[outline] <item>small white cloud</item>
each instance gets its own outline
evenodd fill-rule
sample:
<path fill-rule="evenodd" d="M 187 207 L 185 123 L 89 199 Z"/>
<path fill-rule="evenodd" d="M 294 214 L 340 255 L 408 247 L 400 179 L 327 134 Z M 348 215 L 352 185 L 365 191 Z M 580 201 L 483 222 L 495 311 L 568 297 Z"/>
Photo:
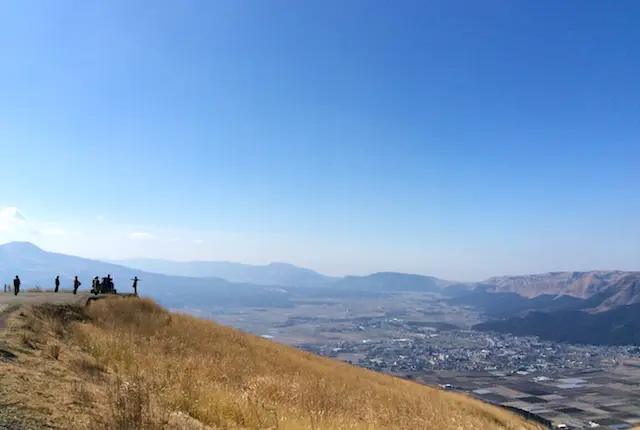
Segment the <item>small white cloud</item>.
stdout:
<path fill-rule="evenodd" d="M 50 236 L 58 236 L 66 234 L 66 231 L 62 229 L 58 228 L 51 228 L 47 229 L 44 229 L 40 231 L 43 235 Z"/>
<path fill-rule="evenodd" d="M 192 240 L 192 243 L 197 244 L 203 244 L 204 242 L 204 240 L 200 239 L 196 239 Z"/>
<path fill-rule="evenodd" d="M 143 232 L 134 232 L 129 235 L 130 240 L 131 239 L 138 240 L 143 240 L 154 239 L 157 237 L 149 233 Z"/>
<path fill-rule="evenodd" d="M 27 220 L 23 213 L 19 209 L 15 207 L 6 207 L 0 210 L 0 231 L 4 231 L 6 232 L 13 231 L 21 227 L 23 227 Z"/>
<path fill-rule="evenodd" d="M 172 238 L 168 241 L 171 243 L 176 243 L 180 241 L 180 238 Z"/>

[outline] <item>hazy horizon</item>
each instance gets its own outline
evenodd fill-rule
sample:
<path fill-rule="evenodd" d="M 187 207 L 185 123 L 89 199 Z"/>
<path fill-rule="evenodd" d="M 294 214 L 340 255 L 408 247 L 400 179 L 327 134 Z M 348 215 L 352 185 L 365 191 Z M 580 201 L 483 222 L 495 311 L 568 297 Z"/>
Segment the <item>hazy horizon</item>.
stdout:
<path fill-rule="evenodd" d="M 171 260 L 222 260 L 256 264 L 283 261 L 336 276 L 387 271 L 424 274 L 455 280 L 480 280 L 499 275 L 599 269 L 640 270 L 640 168 L 640 106 L 635 95 L 640 94 L 639 2 L 505 2 L 459 5 L 445 1 L 398 3 L 216 1 L 149 4 L 139 1 L 33 3 L 9 0 L 0 5 L 0 49 L 9 60 L 0 70 L 0 82 L 4 82 L 0 107 L 0 147 L 4 159 L 0 181 L 0 242 L 25 239 L 49 250 L 99 259 L 161 258 Z"/>
<path fill-rule="evenodd" d="M 49 249 L 45 249 L 30 241 L 13 241 L 16 242 L 29 243 L 39 247 L 45 251 L 50 252 L 57 252 L 73 256 L 116 264 L 124 265 L 128 262 L 143 261 L 151 261 L 175 263 L 205 263 L 209 262 L 222 263 L 241 264 L 255 266 L 265 266 L 269 264 L 276 264 L 281 263 L 294 265 L 299 268 L 312 270 L 323 275 L 340 278 L 346 276 L 364 276 L 376 273 L 385 272 L 393 272 L 429 276 L 449 281 L 472 282 L 480 282 L 493 277 L 537 275 L 552 272 L 579 272 L 602 271 L 624 271 L 635 272 L 640 270 L 630 269 L 625 270 L 617 268 L 594 268 L 582 270 L 571 269 L 554 271 L 523 273 L 506 273 L 496 274 L 482 278 L 467 279 L 451 278 L 433 273 L 425 273 L 396 270 L 377 270 L 361 272 L 328 273 L 313 267 L 309 267 L 291 262 L 287 261 L 278 261 L 256 262 L 252 263 L 240 261 L 224 260 L 191 260 L 158 258 L 138 257 L 115 259 L 100 257 L 90 257 L 83 255 L 62 252 Z M 0 242 L 0 246 L 6 244 L 11 242 Z"/>

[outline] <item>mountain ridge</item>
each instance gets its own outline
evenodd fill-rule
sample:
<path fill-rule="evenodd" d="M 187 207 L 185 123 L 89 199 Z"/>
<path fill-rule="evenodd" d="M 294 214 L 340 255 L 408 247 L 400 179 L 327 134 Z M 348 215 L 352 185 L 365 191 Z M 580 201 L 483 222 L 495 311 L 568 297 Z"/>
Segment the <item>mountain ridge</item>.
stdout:
<path fill-rule="evenodd" d="M 636 274 L 631 274 L 621 279 L 609 290 L 612 294 L 608 297 L 604 299 L 596 309 L 597 312 L 607 311 L 622 306 L 640 303 L 640 273 L 634 273 Z"/>
<path fill-rule="evenodd" d="M 267 305 L 278 307 L 290 307 L 291 305 L 286 296 L 266 286 L 247 283 L 233 283 L 221 278 L 211 277 L 202 278 L 166 275 L 138 270 L 108 262 L 46 251 L 28 242 L 11 242 L 0 246 L 0 278 L 2 282 L 10 284 L 15 276 L 19 275 L 22 281 L 23 288 L 38 286 L 42 288 L 52 288 L 55 277 L 59 274 L 62 288 L 71 288 L 74 276 L 78 276 L 82 284 L 81 289 L 89 289 L 93 277 L 111 275 L 118 291 L 126 291 L 131 289 L 131 278 L 137 276 L 140 280 L 139 289 L 143 295 L 151 295 L 164 305 L 169 307 L 184 306 L 191 304 L 219 306 L 226 305 L 260 306 Z"/>
<path fill-rule="evenodd" d="M 494 286 L 491 292 L 514 292 L 529 298 L 544 294 L 561 295 L 567 295 L 585 299 L 606 290 L 610 286 L 625 276 L 634 272 L 618 270 L 591 270 L 593 271 L 553 272 L 532 274 L 526 275 L 505 276 L 493 277 L 482 282 Z"/>
<path fill-rule="evenodd" d="M 63 284 L 71 284 L 74 275 L 80 276 L 85 287 L 94 276 L 103 276 L 110 271 L 118 283 L 117 288 L 134 276 L 143 279 L 142 288 L 147 284 L 155 290 L 167 293 L 179 287 L 181 296 L 187 296 L 194 291 L 224 293 L 226 299 L 219 303 L 226 303 L 229 298 L 243 291 L 280 291 L 277 301 L 282 300 L 287 294 L 314 297 L 367 297 L 409 292 L 437 293 L 463 304 L 472 304 L 474 298 L 495 308 L 503 304 L 509 309 L 559 310 L 562 302 L 570 309 L 582 306 L 582 302 L 574 306 L 570 297 L 590 301 L 589 306 L 602 311 L 640 301 L 637 286 L 628 286 L 625 292 L 616 290 L 617 282 L 629 275 L 640 273 L 617 270 L 603 270 L 576 272 L 554 272 L 512 276 L 493 277 L 483 282 L 463 283 L 444 280 L 433 276 L 384 271 L 362 276 L 350 275 L 340 278 L 332 277 L 287 263 L 275 262 L 265 265 L 250 265 L 242 263 L 197 261 L 193 262 L 177 262 L 149 259 L 101 261 L 46 251 L 29 242 L 10 242 L 0 246 L 0 276 L 7 284 L 19 273 L 25 285 L 39 285 L 45 288 L 52 283 L 55 276 L 60 274 Z M 164 266 L 164 272 L 154 271 L 154 264 Z M 555 296 L 566 296 L 559 301 L 549 299 Z M 126 262 L 137 262 L 136 267 L 126 266 Z M 504 312 L 493 313 L 489 314 L 505 316 Z M 535 300 L 530 305 L 525 299 Z"/>
<path fill-rule="evenodd" d="M 640 273 L 630 273 L 605 290 L 586 299 L 573 298 L 557 309 L 528 307 L 535 299 L 523 305 L 529 311 L 521 315 L 502 315 L 494 310 L 492 317 L 507 316 L 500 319 L 494 319 L 473 326 L 474 330 L 505 332 L 520 335 L 535 335 L 547 340 L 583 343 L 621 345 L 625 344 L 640 345 Z M 494 293 L 500 295 L 513 293 Z"/>
<path fill-rule="evenodd" d="M 265 285 L 292 287 L 315 287 L 324 285 L 341 278 L 325 275 L 310 269 L 299 267 L 289 263 L 281 262 L 273 262 L 263 265 L 257 265 L 226 261 L 209 261 L 199 260 L 182 262 L 160 259 L 130 259 L 128 260 L 109 260 L 109 261 L 129 267 L 166 275 L 181 276 L 206 277 L 210 276 L 222 278 L 232 282 L 251 283 Z"/>
<path fill-rule="evenodd" d="M 552 312 L 545 312 L 533 311 L 522 317 L 513 317 L 502 320 L 493 320 L 474 325 L 472 329 L 482 331 L 490 331 L 525 336 L 536 336 L 547 340 L 586 344 L 611 345 L 635 345 L 640 346 L 640 302 L 597 313 L 591 313 L 580 310 L 564 310 Z"/>

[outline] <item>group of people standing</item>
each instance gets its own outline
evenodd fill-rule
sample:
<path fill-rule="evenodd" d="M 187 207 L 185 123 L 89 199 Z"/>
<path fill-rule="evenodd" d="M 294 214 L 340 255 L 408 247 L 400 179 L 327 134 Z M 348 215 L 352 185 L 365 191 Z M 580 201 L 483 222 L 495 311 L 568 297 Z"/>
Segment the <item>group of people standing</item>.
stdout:
<path fill-rule="evenodd" d="M 98 276 L 94 277 L 92 281 L 92 286 L 91 293 L 96 294 L 110 293 L 111 292 L 116 293 L 116 292 L 113 280 L 110 275 L 106 275 L 108 276 L 102 278 L 102 283 Z"/>
<path fill-rule="evenodd" d="M 113 277 L 112 279 L 109 273 L 107 276 L 102 278 L 102 282 L 97 275 L 92 281 L 92 285 L 91 294 L 117 293 L 114 286 Z M 21 280 L 17 274 L 13 281 L 13 290 L 15 296 L 20 292 Z M 82 284 L 76 275 L 73 282 L 73 294 L 77 294 L 78 289 Z M 139 280 L 136 275 L 131 281 L 133 281 L 133 287 L 134 293 L 137 297 L 137 284 Z M 60 284 L 60 279 L 57 275 L 54 282 L 55 286 L 54 291 L 56 294 L 59 290 Z M 5 284 L 5 291 L 6 293 L 9 286 Z"/>

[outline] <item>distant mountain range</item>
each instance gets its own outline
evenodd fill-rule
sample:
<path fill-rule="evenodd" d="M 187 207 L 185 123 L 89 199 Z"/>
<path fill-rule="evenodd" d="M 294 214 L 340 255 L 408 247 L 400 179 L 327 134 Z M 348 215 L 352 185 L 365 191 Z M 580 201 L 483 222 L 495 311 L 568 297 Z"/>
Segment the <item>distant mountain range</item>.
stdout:
<path fill-rule="evenodd" d="M 363 276 L 330 277 L 307 268 L 301 268 L 291 264 L 275 262 L 265 265 L 252 265 L 234 262 L 212 261 L 180 262 L 152 259 L 114 260 L 105 262 L 47 252 L 28 242 L 12 242 L 0 246 L 0 276 L 8 277 L 2 270 L 20 270 L 27 278 L 37 274 L 33 281 L 39 283 L 49 282 L 52 274 L 57 271 L 69 280 L 76 274 L 84 277 L 91 276 L 93 272 L 124 271 L 129 276 L 138 273 L 154 274 L 158 279 L 187 278 L 209 279 L 208 283 L 236 283 L 276 287 L 315 288 L 326 290 L 326 294 L 337 294 L 341 291 L 379 293 L 405 292 L 410 291 L 439 292 L 448 297 L 458 297 L 468 295 L 465 300 L 478 299 L 480 306 L 484 294 L 491 294 L 492 301 L 503 302 L 510 300 L 521 303 L 529 303 L 525 300 L 542 296 L 536 303 L 545 302 L 549 297 L 566 296 L 582 299 L 588 299 L 596 295 L 613 296 L 611 287 L 632 272 L 616 271 L 556 272 L 518 276 L 494 277 L 478 283 L 463 283 L 448 281 L 429 276 L 392 272 L 381 272 Z M 635 290 L 629 290 L 611 298 L 604 306 L 613 307 L 631 303 L 635 298 Z M 501 293 L 512 293 L 507 296 L 493 296 Z M 571 301 L 566 297 L 562 301 Z"/>
<path fill-rule="evenodd" d="M 196 306 L 200 308 L 207 306 L 268 306 L 287 307 L 292 305 L 286 295 L 270 287 L 245 283 L 233 283 L 220 278 L 210 277 L 197 278 L 193 277 L 170 276 L 138 270 L 120 265 L 68 255 L 48 252 L 28 242 L 12 242 L 0 246 L 0 282 L 10 284 L 15 276 L 19 275 L 25 288 L 36 286 L 44 288 L 53 288 L 55 277 L 59 274 L 62 288 L 71 288 L 73 278 L 77 275 L 83 284 L 81 289 L 90 289 L 92 277 L 102 277 L 109 274 L 113 277 L 116 289 L 120 291 L 131 291 L 131 278 L 138 276 L 141 280 L 139 286 L 140 294 L 153 296 L 162 304 L 169 307 L 185 307 Z"/>
<path fill-rule="evenodd" d="M 179 262 L 153 259 L 135 259 L 133 260 L 122 260 L 110 261 L 113 263 L 145 271 L 175 276 L 204 277 L 216 277 L 225 279 L 231 282 L 247 283 L 276 286 L 297 287 L 319 287 L 340 279 L 323 275 L 310 269 L 300 268 L 291 264 L 274 262 L 267 265 L 252 265 L 232 262 L 212 261 Z"/>
<path fill-rule="evenodd" d="M 442 293 L 443 289 L 453 283 L 433 277 L 393 272 L 379 272 L 364 276 L 347 276 L 324 285 L 320 288 L 308 289 L 304 291 L 291 291 L 295 295 L 302 294 L 306 297 L 323 298 L 365 298 L 390 296 L 410 292 L 421 292 Z"/>
<path fill-rule="evenodd" d="M 550 311 L 584 306 L 584 300 L 594 308 L 605 310 L 640 302 L 637 286 L 618 283 L 632 272 L 615 271 L 557 272 L 519 276 L 494 277 L 478 283 L 456 283 L 429 276 L 390 272 L 381 272 L 363 276 L 330 277 L 312 270 L 285 263 L 273 263 L 265 265 L 253 265 L 230 262 L 205 261 L 181 262 L 147 259 L 123 260 L 106 262 L 47 252 L 28 242 L 12 242 L 0 246 L 0 276 L 8 282 L 19 272 L 26 285 L 36 284 L 47 287 L 58 273 L 62 280 L 70 285 L 74 275 L 78 275 L 87 282 L 94 276 L 103 276 L 110 271 L 115 278 L 128 279 L 136 275 L 147 278 L 154 291 L 183 289 L 190 285 L 198 287 L 232 289 L 236 284 L 266 291 L 278 290 L 280 295 L 327 297 L 367 297 L 420 291 L 438 293 L 448 298 L 455 304 L 474 306 L 489 316 L 511 316 L 525 310 L 539 310 Z"/>
<path fill-rule="evenodd" d="M 391 296 L 411 292 L 425 292 L 439 294 L 452 305 L 475 307 L 492 320 L 474 327 L 479 330 L 492 330 L 535 335 L 552 339 L 585 342 L 635 342 L 635 335 L 625 335 L 634 331 L 640 315 L 640 272 L 606 271 L 576 272 L 558 272 L 520 276 L 495 277 L 479 283 L 456 283 L 428 276 L 389 272 L 382 272 L 364 276 L 331 277 L 286 263 L 275 263 L 259 266 L 225 262 L 174 262 L 158 260 L 136 260 L 105 262 L 45 251 L 28 242 L 14 242 L 0 245 L 0 281 L 9 284 L 17 273 L 26 288 L 37 285 L 51 289 L 55 275 L 60 275 L 63 286 L 71 287 L 73 276 L 78 275 L 86 289 L 90 288 L 91 278 L 111 274 L 119 290 L 129 290 L 133 275 L 141 278 L 140 291 L 153 297 L 166 307 L 214 308 L 220 306 L 265 307 L 291 307 L 297 299 L 319 298 L 350 299 Z M 562 324 L 562 330 L 553 330 L 549 323 Z"/>
<path fill-rule="evenodd" d="M 569 296 L 539 296 L 533 299 L 512 298 L 512 293 L 473 293 L 449 300 L 453 303 L 472 303 L 476 306 L 485 308 L 485 313 L 490 316 L 503 318 L 491 320 L 474 326 L 475 330 L 511 333 L 518 335 L 534 335 L 550 340 L 592 344 L 629 344 L 640 345 L 640 273 L 628 273 L 604 290 L 585 299 L 581 299 Z M 487 299 L 486 294 L 491 294 L 493 300 Z"/>
<path fill-rule="evenodd" d="M 231 282 L 247 283 L 285 287 L 313 288 L 313 291 L 301 291 L 291 290 L 293 294 L 318 297 L 369 297 L 409 291 L 438 292 L 452 283 L 434 277 L 393 272 L 381 272 L 363 276 L 330 277 L 309 269 L 299 267 L 286 263 L 271 263 L 267 265 L 250 265 L 241 263 L 212 261 L 178 262 L 160 260 L 138 259 L 136 260 L 116 260 L 111 262 L 138 269 L 168 275 L 199 277 L 219 277 Z"/>
<path fill-rule="evenodd" d="M 199 309 L 222 306 L 265 307 L 293 307 L 291 300 L 297 298 L 361 298 L 393 295 L 409 291 L 437 292 L 449 283 L 432 277 L 397 273 L 377 273 L 366 276 L 350 276 L 343 278 L 332 278 L 313 271 L 282 263 L 275 263 L 264 266 L 254 266 L 235 263 L 203 262 L 177 263 L 154 260 L 135 260 L 131 262 L 119 262 L 138 266 L 134 268 L 123 265 L 45 251 L 28 242 L 12 242 L 0 246 L 0 281 L 10 284 L 15 275 L 19 275 L 25 288 L 36 286 L 52 289 L 55 276 L 59 274 L 63 287 L 71 288 L 73 278 L 77 275 L 83 283 L 82 289 L 89 289 L 92 277 L 110 275 L 114 278 L 117 290 L 131 290 L 131 278 L 138 276 L 141 280 L 139 287 L 142 295 L 147 294 L 155 298 L 162 304 L 169 307 L 195 307 Z M 228 280 L 211 275 L 215 273 L 226 276 Z M 168 274 L 156 273 L 152 270 L 161 270 Z"/>
<path fill-rule="evenodd" d="M 621 271 L 601 271 L 575 272 L 556 272 L 518 276 L 493 277 L 482 282 L 492 286 L 491 292 L 513 292 L 526 297 L 534 297 L 545 294 L 556 295 L 566 295 L 581 298 L 588 298 L 607 289 L 630 272 Z"/>
<path fill-rule="evenodd" d="M 640 273 L 629 272 L 609 285 L 601 291 L 586 298 L 580 298 L 568 295 L 543 294 L 531 298 L 523 296 L 513 292 L 493 292 L 493 286 L 484 284 L 471 290 L 457 291 L 453 294 L 446 289 L 444 293 L 449 295 L 448 302 L 454 305 L 471 306 L 494 318 L 502 318 L 522 316 L 527 314 L 531 311 L 547 312 L 573 310 L 583 310 L 592 314 L 615 309 L 619 307 L 640 303 Z"/>

